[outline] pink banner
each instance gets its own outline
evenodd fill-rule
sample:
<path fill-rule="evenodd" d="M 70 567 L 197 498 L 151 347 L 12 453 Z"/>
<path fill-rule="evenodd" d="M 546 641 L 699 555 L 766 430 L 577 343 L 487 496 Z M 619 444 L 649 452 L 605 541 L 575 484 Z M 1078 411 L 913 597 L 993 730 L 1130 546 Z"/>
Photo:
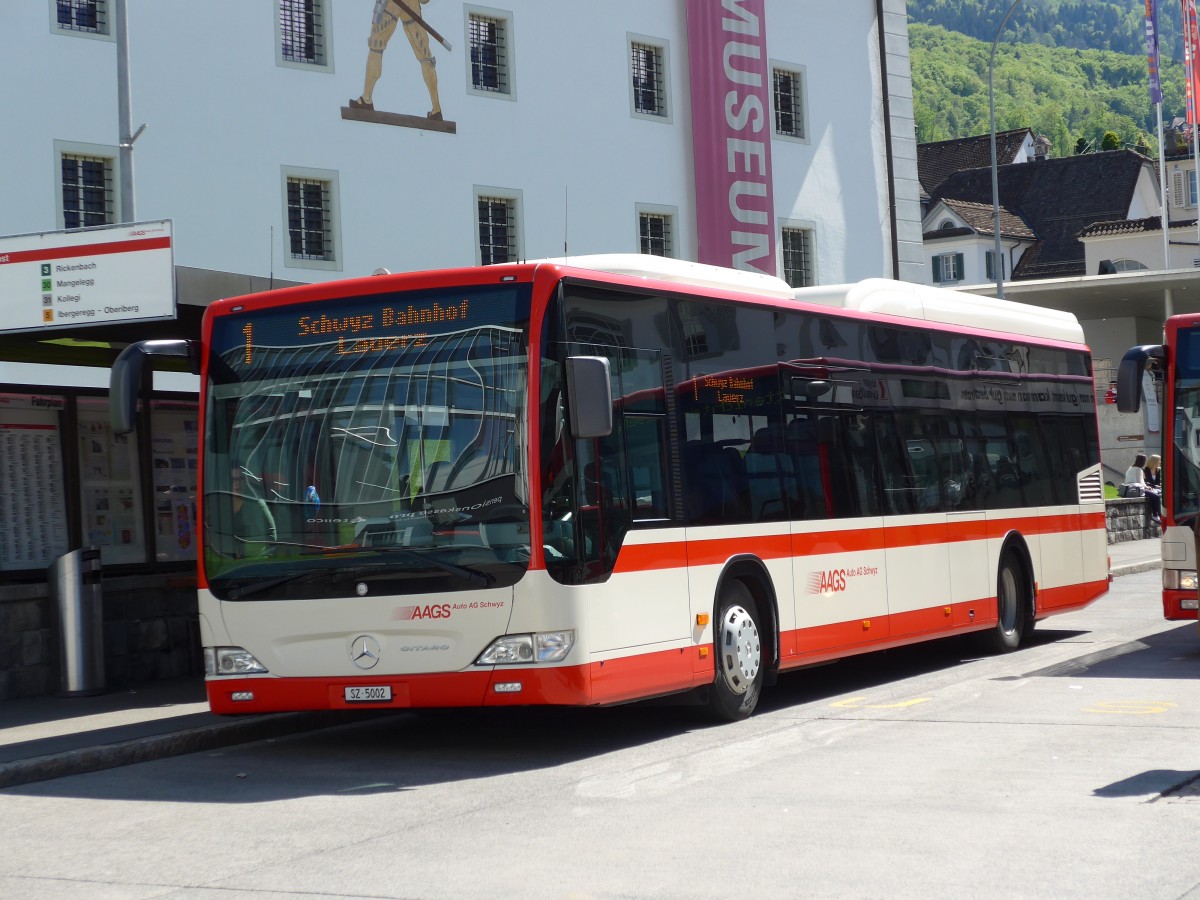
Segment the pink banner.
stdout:
<path fill-rule="evenodd" d="M 770 70 L 766 50 L 764 0 L 686 0 L 699 262 L 777 275 L 771 160 L 772 119 Z"/>

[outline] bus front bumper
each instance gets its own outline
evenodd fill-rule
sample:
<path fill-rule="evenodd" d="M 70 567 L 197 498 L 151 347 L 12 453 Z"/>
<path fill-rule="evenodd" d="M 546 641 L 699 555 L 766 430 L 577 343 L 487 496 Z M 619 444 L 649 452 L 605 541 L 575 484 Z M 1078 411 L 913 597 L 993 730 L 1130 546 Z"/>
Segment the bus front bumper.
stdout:
<path fill-rule="evenodd" d="M 242 715 L 289 711 L 369 709 L 401 709 L 537 705 L 588 705 L 590 701 L 590 680 L 587 667 L 502 668 L 450 673 L 344 678 L 300 677 L 292 678 L 267 675 L 238 677 L 210 676 L 205 681 L 210 710 L 219 715 Z"/>

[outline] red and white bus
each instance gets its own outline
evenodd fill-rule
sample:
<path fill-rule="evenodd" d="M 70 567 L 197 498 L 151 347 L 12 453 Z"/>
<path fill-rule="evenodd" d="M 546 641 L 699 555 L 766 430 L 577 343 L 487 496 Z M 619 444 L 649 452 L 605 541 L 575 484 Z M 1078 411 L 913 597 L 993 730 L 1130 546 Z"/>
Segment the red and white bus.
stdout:
<path fill-rule="evenodd" d="M 1198 615 L 1196 531 L 1200 521 L 1200 313 L 1170 317 L 1165 324 L 1163 345 L 1140 345 L 1126 352 L 1118 370 L 1118 409 L 1123 412 L 1140 412 L 1143 396 L 1149 402 L 1157 402 L 1157 378 L 1153 383 L 1145 378 L 1149 366 L 1155 368 L 1162 378 L 1162 393 L 1160 433 L 1165 441 L 1162 450 L 1162 568 L 1164 617 L 1168 620 L 1196 620 Z"/>
<path fill-rule="evenodd" d="M 1083 607 L 1108 589 L 1108 561 L 1091 362 L 1080 327 L 1069 314 L 886 280 L 794 290 L 776 278 L 651 257 L 614 255 L 363 278 L 287 289 L 216 302 L 206 313 L 201 342 L 139 343 L 126 350 L 113 371 L 114 429 L 129 430 L 144 358 L 191 356 L 202 374 L 200 620 L 211 708 L 225 714 L 328 708 L 610 704 L 673 694 L 707 702 L 722 719 L 747 717 L 777 674 L 839 657 L 975 631 L 997 650 L 1013 650 L 1042 617 Z"/>

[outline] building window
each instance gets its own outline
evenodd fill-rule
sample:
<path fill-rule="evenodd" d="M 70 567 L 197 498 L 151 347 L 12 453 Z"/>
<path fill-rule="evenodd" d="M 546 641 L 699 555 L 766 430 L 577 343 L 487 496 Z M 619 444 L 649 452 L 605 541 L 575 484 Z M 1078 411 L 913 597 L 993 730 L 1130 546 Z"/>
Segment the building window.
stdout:
<path fill-rule="evenodd" d="M 638 214 L 639 226 L 639 249 L 642 254 L 669 257 L 674 257 L 673 221 L 674 217 L 672 213 L 658 210 L 640 210 Z"/>
<path fill-rule="evenodd" d="M 498 13 L 469 12 L 468 21 L 470 49 L 471 88 L 482 93 L 507 95 L 511 93 L 509 48 L 510 19 Z"/>
<path fill-rule="evenodd" d="M 477 210 L 479 261 L 481 265 L 487 265 L 514 261 L 518 259 L 517 222 L 517 202 L 515 198 L 481 194 L 476 196 Z"/>
<path fill-rule="evenodd" d="M 1148 270 L 1148 266 L 1138 260 L 1130 258 L 1122 258 L 1111 261 L 1115 272 L 1138 271 Z"/>
<path fill-rule="evenodd" d="M 964 258 L 962 253 L 949 253 L 934 256 L 932 260 L 934 282 L 941 284 L 961 281 L 963 277 L 963 270 Z"/>
<path fill-rule="evenodd" d="M 1193 207 L 1197 206 L 1197 174 L 1195 169 L 1185 170 L 1177 168 L 1172 172 L 1171 185 L 1171 203 L 1176 208 Z"/>
<path fill-rule="evenodd" d="M 327 31 L 328 13 L 326 6 L 328 0 L 278 0 L 277 31 L 278 63 L 306 68 L 318 67 L 329 68 L 330 62 L 328 55 L 330 44 Z"/>
<path fill-rule="evenodd" d="M 110 157 L 62 153 L 61 158 L 61 202 L 62 228 L 67 229 L 105 225 L 115 223 L 114 160 Z"/>
<path fill-rule="evenodd" d="M 995 251 L 986 251 L 985 256 L 985 260 L 986 278 L 990 281 L 996 280 L 995 259 Z M 1000 277 L 1002 280 L 1008 277 L 1007 268 L 1005 257 L 1001 254 L 1001 272 Z"/>
<path fill-rule="evenodd" d="M 814 233 L 811 228 L 783 227 L 781 231 L 781 240 L 783 267 L 783 278 L 792 288 L 815 285 L 814 248 Z"/>
<path fill-rule="evenodd" d="M 338 202 L 338 183 L 336 173 L 303 169 L 285 169 L 283 173 L 287 237 L 287 265 L 302 268 L 341 269 L 340 239 L 337 214 Z"/>
<path fill-rule="evenodd" d="M 805 113 L 804 74 L 802 69 L 773 68 L 772 73 L 775 131 L 777 135 L 804 140 L 807 136 Z"/>
<path fill-rule="evenodd" d="M 308 179 L 288 178 L 288 229 L 291 255 L 296 259 L 317 260 L 329 260 L 332 253 L 332 233 L 330 217 L 330 187 L 328 182 Z"/>
<path fill-rule="evenodd" d="M 664 47 L 652 44 L 636 39 L 630 39 L 631 79 L 633 98 L 633 111 L 638 114 L 663 118 L 668 117 L 668 109 L 666 79 L 666 56 Z"/>
<path fill-rule="evenodd" d="M 56 29 L 63 31 L 99 35 L 109 35 L 107 0 L 55 0 L 54 11 Z"/>

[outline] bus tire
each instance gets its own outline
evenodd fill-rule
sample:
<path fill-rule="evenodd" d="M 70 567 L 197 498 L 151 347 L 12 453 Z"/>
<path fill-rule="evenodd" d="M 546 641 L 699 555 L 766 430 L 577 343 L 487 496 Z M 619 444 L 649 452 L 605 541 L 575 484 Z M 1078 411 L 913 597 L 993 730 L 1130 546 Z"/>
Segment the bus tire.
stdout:
<path fill-rule="evenodd" d="M 735 579 L 724 584 L 717 602 L 714 633 L 715 679 L 710 691 L 709 704 L 712 715 L 722 721 L 735 721 L 748 718 L 757 706 L 764 680 L 764 658 L 757 607 L 753 595 L 744 582 Z"/>
<path fill-rule="evenodd" d="M 1030 604 L 1027 581 L 1023 567 L 1016 554 L 1010 551 L 1003 554 L 997 576 L 997 621 L 994 627 L 984 634 L 986 646 L 994 653 L 1011 652 L 1019 647 L 1023 636 L 1029 629 L 1025 621 Z"/>

